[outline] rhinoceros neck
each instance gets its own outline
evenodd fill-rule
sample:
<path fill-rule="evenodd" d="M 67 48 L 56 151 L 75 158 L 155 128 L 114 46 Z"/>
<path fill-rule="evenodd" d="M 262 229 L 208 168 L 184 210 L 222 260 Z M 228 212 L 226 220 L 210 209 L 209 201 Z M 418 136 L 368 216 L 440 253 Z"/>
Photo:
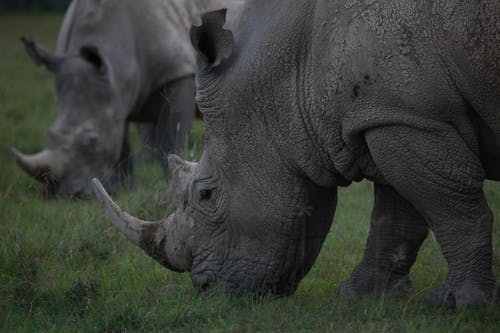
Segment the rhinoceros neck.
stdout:
<path fill-rule="evenodd" d="M 237 111 L 246 113 L 246 118 L 255 120 L 265 127 L 268 136 L 267 140 L 273 143 L 289 166 L 311 179 L 315 184 L 326 187 L 343 185 L 347 182 L 338 172 L 322 144 L 327 139 L 335 144 L 342 139 L 338 137 L 338 120 L 315 94 L 313 83 L 315 79 L 310 63 L 314 61 L 311 57 L 310 50 L 312 35 L 312 27 L 309 23 L 315 6 L 305 0 L 291 2 L 284 6 L 278 1 L 270 1 L 256 6 L 246 6 L 234 32 L 236 46 L 232 61 L 238 64 L 237 70 L 231 71 L 235 81 L 245 77 L 244 87 L 235 87 L 234 95 L 249 94 L 243 98 L 248 99 L 244 104 L 251 108 Z"/>

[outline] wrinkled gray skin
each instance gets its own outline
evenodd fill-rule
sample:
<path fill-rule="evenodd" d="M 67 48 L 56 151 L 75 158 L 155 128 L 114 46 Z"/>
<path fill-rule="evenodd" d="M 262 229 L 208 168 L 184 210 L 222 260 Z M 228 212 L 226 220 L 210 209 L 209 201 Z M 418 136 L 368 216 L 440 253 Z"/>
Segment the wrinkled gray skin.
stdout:
<path fill-rule="evenodd" d="M 53 54 L 27 39 L 23 39 L 28 53 L 38 65 L 43 65 L 54 74 L 57 99 L 57 119 L 48 131 L 47 149 L 35 155 L 25 155 L 13 148 L 18 163 L 24 170 L 45 184 L 47 193 L 74 196 L 84 196 L 90 194 L 92 176 L 105 179 L 108 187 L 131 176 L 133 169 L 131 153 L 127 135 L 129 122 L 140 122 L 147 125 L 139 126 L 155 133 L 154 144 L 165 158 L 172 152 L 184 154 L 195 108 L 194 74 L 197 56 L 189 41 L 189 26 L 198 21 L 200 12 L 228 5 L 232 1 L 212 0 L 149 0 L 145 1 L 125 0 L 74 0 L 67 10 L 58 38 L 57 53 Z"/>
<path fill-rule="evenodd" d="M 422 243 L 431 228 L 448 264 L 448 277 L 443 285 L 429 292 L 426 303 L 445 306 L 481 305 L 493 301 L 496 285 L 492 270 L 492 215 L 482 190 L 485 178 L 500 180 L 500 57 L 496 36 L 496 1 L 461 2 L 457 1 L 255 1 L 243 11 L 237 29 L 224 24 L 224 11 L 204 15 L 202 27 L 192 27 L 191 38 L 200 55 L 197 77 L 197 100 L 205 122 L 207 146 L 199 163 L 191 164 L 172 155 L 170 163 L 177 180 L 179 209 L 164 222 L 152 223 L 136 220 L 116 207 L 97 185 L 97 192 L 113 221 L 128 237 L 168 268 L 190 271 L 194 285 L 204 288 L 219 285 L 233 292 L 247 291 L 286 294 L 294 291 L 317 257 L 334 215 L 338 187 L 366 178 L 374 181 L 375 195 L 370 232 L 363 259 L 340 288 L 340 296 L 349 299 L 386 294 L 401 294 L 410 287 L 409 273 Z"/>

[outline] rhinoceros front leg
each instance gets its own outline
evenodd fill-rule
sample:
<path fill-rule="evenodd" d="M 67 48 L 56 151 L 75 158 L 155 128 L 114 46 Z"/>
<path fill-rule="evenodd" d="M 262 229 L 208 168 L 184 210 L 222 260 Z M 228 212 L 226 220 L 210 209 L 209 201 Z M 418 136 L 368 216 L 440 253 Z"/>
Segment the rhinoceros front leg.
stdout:
<path fill-rule="evenodd" d="M 117 183 L 129 187 L 133 186 L 135 181 L 133 172 L 134 168 L 133 163 L 133 159 L 131 147 L 129 140 L 129 126 L 128 121 L 125 125 L 125 128 L 121 146 L 119 158 L 115 165 L 114 174 L 110 177 L 109 182 L 110 187 Z"/>
<path fill-rule="evenodd" d="M 155 157 L 155 145 L 157 125 L 153 123 L 145 122 L 135 124 L 137 131 L 139 137 L 142 145 L 140 154 L 139 155 L 141 160 L 148 162 L 151 162 Z"/>
<path fill-rule="evenodd" d="M 496 283 L 492 271 L 492 215 L 483 192 L 484 171 L 478 156 L 473 139 L 466 143 L 450 125 L 430 122 L 419 125 L 428 127 L 424 130 L 413 127 L 395 126 L 382 127 L 366 132 L 366 140 L 374 161 L 386 180 L 425 217 L 439 244 L 448 265 L 448 276 L 444 285 L 430 292 L 426 298 L 426 303 L 448 306 L 480 305 L 492 302 L 495 295 Z"/>
<path fill-rule="evenodd" d="M 169 105 L 162 110 L 158 119 L 156 134 L 157 146 L 159 148 L 162 162 L 166 167 L 168 164 L 168 155 L 172 153 L 185 157 L 187 148 L 188 138 L 195 112 L 195 88 L 194 77 L 189 77 L 177 80 L 167 85 L 164 91 L 164 95 Z"/>
<path fill-rule="evenodd" d="M 341 284 L 339 293 L 342 298 L 349 299 L 356 299 L 368 296 L 398 296 L 407 292 L 411 287 L 409 276 L 410 270 L 417 257 L 418 250 L 428 234 L 428 227 L 423 218 L 412 205 L 390 186 L 374 184 L 374 207 L 372 212 L 370 230 L 363 258 L 346 281 Z"/>

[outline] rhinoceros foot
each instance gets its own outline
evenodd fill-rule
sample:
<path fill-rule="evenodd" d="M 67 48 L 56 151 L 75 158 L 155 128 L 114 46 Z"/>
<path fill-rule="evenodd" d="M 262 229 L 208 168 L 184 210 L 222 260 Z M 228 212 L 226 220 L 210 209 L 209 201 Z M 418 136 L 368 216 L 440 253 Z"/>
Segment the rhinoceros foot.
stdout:
<path fill-rule="evenodd" d="M 456 305 L 456 301 L 451 288 L 446 285 L 441 285 L 441 286 L 434 288 L 425 296 L 424 300 L 424 304 L 432 306 L 436 306 L 448 308 L 454 308 Z"/>
<path fill-rule="evenodd" d="M 480 288 L 471 284 L 465 284 L 458 288 L 453 289 L 446 283 L 431 290 L 424 299 L 424 304 L 432 306 L 436 306 L 448 308 L 452 308 L 468 306 L 476 307 L 477 306 L 482 306 L 494 303 L 496 298 L 497 304 L 500 300 L 500 289 L 498 285 L 493 291 L 491 288 Z M 485 289 L 491 289 L 486 291 Z"/>
<path fill-rule="evenodd" d="M 360 274 L 359 270 L 355 270 L 348 279 L 341 284 L 338 292 L 340 297 L 346 300 L 356 300 L 367 297 L 382 297 L 398 298 L 406 295 L 412 290 L 412 284 L 409 276 L 397 277 L 391 277 L 391 274 L 369 273 Z"/>

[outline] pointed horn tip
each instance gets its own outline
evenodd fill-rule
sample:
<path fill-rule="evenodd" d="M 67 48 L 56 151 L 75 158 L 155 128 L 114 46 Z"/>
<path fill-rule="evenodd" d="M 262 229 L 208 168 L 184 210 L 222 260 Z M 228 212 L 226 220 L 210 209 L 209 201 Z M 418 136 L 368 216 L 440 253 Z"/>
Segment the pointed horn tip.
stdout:
<path fill-rule="evenodd" d="M 112 216 L 120 213 L 117 212 L 121 212 L 121 210 L 109 195 L 106 190 L 102 184 L 97 178 L 92 178 L 92 184 L 93 190 L 96 197 L 101 204 L 105 211 L 108 216 L 113 220 Z"/>
<path fill-rule="evenodd" d="M 106 190 L 102 184 L 97 178 L 92 178 L 92 185 L 94 193 L 98 200 L 101 204 L 106 214 L 116 226 L 116 217 L 122 215 L 121 209 L 117 206 L 109 195 Z"/>
<path fill-rule="evenodd" d="M 19 39 L 24 45 L 24 46 L 28 48 L 32 48 L 34 45 L 35 44 L 32 38 L 30 37 L 25 36 L 21 36 Z"/>
<path fill-rule="evenodd" d="M 174 153 L 169 153 L 171 154 L 168 154 L 167 158 L 170 162 L 171 159 L 173 161 L 178 160 L 182 160 L 178 155 Z"/>
<path fill-rule="evenodd" d="M 173 168 L 171 167 L 175 166 L 175 162 L 179 160 L 181 158 L 175 154 L 172 153 L 167 156 L 167 161 L 169 168 Z"/>
<path fill-rule="evenodd" d="M 20 151 L 14 146 L 10 146 L 9 149 L 10 152 L 13 156 L 18 166 L 23 170 L 36 178 L 31 167 L 29 165 L 26 160 L 26 155 L 24 154 Z"/>
<path fill-rule="evenodd" d="M 107 216 L 116 228 L 121 232 L 131 241 L 140 247 L 141 232 L 143 225 L 152 223 L 152 222 L 140 220 L 124 211 L 113 201 L 101 183 L 97 178 L 92 178 L 92 187 L 97 198 L 100 202 Z"/>
<path fill-rule="evenodd" d="M 180 167 L 186 163 L 182 158 L 175 154 L 169 154 L 167 160 L 168 168 L 170 172 L 170 173 L 175 174 Z"/>
<path fill-rule="evenodd" d="M 94 188 L 99 189 L 103 188 L 102 183 L 99 181 L 100 180 L 94 177 L 93 179 L 92 177 L 92 183 L 93 181 Z"/>
<path fill-rule="evenodd" d="M 112 201 L 107 192 L 100 181 L 96 178 L 94 178 L 93 177 L 92 182 L 94 193 L 100 202 L 104 204 L 107 201 Z"/>
<path fill-rule="evenodd" d="M 21 163 L 23 159 L 24 157 L 25 159 L 25 155 L 19 150 L 14 146 L 13 145 L 9 147 L 9 150 L 12 155 L 13 155 L 16 160 L 17 163 Z"/>
<path fill-rule="evenodd" d="M 18 149 L 13 145 L 12 144 L 9 148 L 10 153 L 14 155 L 15 156 L 19 154 L 20 153 Z"/>

